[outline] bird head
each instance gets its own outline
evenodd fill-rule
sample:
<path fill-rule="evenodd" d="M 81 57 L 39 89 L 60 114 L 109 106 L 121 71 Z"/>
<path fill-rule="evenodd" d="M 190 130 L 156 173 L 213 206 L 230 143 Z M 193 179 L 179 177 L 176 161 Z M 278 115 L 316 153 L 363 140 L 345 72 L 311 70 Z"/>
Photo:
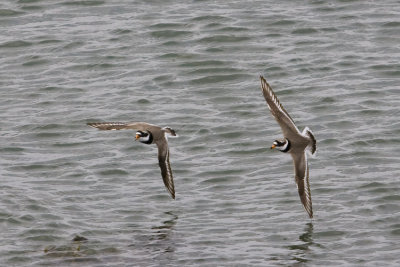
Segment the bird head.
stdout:
<path fill-rule="evenodd" d="M 272 149 L 276 148 L 281 151 L 283 151 L 287 149 L 288 145 L 288 140 L 286 139 L 282 140 L 275 140 L 272 145 L 271 148 Z"/>
<path fill-rule="evenodd" d="M 137 131 L 136 134 L 135 138 L 137 142 L 138 141 L 146 144 L 150 144 L 152 141 L 152 136 L 150 132 L 146 131 Z"/>

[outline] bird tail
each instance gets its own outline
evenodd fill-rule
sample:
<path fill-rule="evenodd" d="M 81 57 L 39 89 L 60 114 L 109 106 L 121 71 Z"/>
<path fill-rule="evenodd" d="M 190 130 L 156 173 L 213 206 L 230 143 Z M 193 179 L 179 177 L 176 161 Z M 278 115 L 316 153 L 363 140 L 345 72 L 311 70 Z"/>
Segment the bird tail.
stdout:
<path fill-rule="evenodd" d="M 310 140 L 310 142 L 308 146 L 307 147 L 313 156 L 315 154 L 316 150 L 316 140 L 311 130 L 307 127 L 303 130 L 303 135 L 307 136 Z"/>
<path fill-rule="evenodd" d="M 161 129 L 170 136 L 174 137 L 178 137 L 178 136 L 175 131 L 176 130 L 171 129 L 173 128 L 168 127 L 164 127 Z"/>

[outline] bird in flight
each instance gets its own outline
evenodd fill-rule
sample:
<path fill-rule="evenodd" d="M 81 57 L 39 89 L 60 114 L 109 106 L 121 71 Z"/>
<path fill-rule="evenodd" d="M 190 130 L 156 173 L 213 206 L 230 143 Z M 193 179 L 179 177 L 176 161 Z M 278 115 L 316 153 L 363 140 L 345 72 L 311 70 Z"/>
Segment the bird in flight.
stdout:
<path fill-rule="evenodd" d="M 177 136 L 174 130 L 168 127 L 162 127 L 155 125 L 143 122 L 131 122 L 127 123 L 117 122 L 101 122 L 99 123 L 87 123 L 87 125 L 96 128 L 100 130 L 116 130 L 131 129 L 136 131 L 135 139 L 142 143 L 147 144 L 156 144 L 158 148 L 158 156 L 159 166 L 161 170 L 161 174 L 164 184 L 174 200 L 175 198 L 175 192 L 172 172 L 169 160 L 169 150 L 167 136 Z"/>
<path fill-rule="evenodd" d="M 314 154 L 316 150 L 316 141 L 314 136 L 310 129 L 307 126 L 301 133 L 288 113 L 281 104 L 270 86 L 264 78 L 265 77 L 260 76 L 261 82 L 261 88 L 269 109 L 281 128 L 285 138 L 276 140 L 272 144 L 271 149 L 275 148 L 284 153 L 290 153 L 293 159 L 295 176 L 295 180 L 300 198 L 303 205 L 310 218 L 313 218 L 312 202 L 309 179 L 309 171 L 306 151 L 308 150 L 311 154 Z"/>

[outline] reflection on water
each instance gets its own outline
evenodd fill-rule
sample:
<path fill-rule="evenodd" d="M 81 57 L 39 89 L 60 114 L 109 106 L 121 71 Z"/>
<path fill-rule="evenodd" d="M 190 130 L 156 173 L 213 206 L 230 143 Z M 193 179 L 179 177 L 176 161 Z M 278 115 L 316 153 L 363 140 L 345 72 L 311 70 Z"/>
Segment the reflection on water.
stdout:
<path fill-rule="evenodd" d="M 307 248 L 314 243 L 312 238 L 313 232 L 313 225 L 310 221 L 310 223 L 307 223 L 303 234 L 299 236 L 299 239 L 304 242 L 307 246 Z"/>
<path fill-rule="evenodd" d="M 161 225 L 153 227 L 150 229 L 155 230 L 154 233 L 152 240 L 153 239 L 158 240 L 169 240 L 171 235 L 173 232 L 174 227 L 176 224 L 178 217 L 178 216 L 174 214 L 175 213 L 169 211 L 164 213 L 172 217 L 171 218 L 171 219 L 164 221 L 163 221 Z"/>
<path fill-rule="evenodd" d="M 72 243 L 65 244 L 59 245 L 49 245 L 44 248 L 43 251 L 47 257 L 58 258 L 79 257 L 83 257 L 87 256 L 87 249 L 89 248 L 84 245 L 88 242 L 88 239 L 82 236 L 77 235 L 72 239 Z M 84 247 L 81 252 L 81 246 L 85 246 Z"/>
<path fill-rule="evenodd" d="M 151 259 L 158 262 L 162 266 L 169 262 L 173 259 L 177 243 L 174 234 L 175 230 L 174 228 L 179 217 L 171 211 L 162 213 L 161 217 L 168 217 L 156 226 L 135 231 L 132 237 L 133 243 L 129 245 L 129 255 L 137 260 L 138 266 L 145 265 L 146 260 Z M 99 255 L 108 255 L 111 259 L 118 250 L 112 242 L 106 247 L 102 246 L 103 242 L 90 241 L 86 238 L 82 236 L 76 235 L 71 241 L 66 244 L 56 245 L 49 245 L 44 248 L 44 260 L 53 259 L 60 260 L 60 262 L 77 262 L 81 261 L 92 262 L 97 262 Z M 109 231 L 110 234 L 116 237 L 119 234 Z M 115 260 L 125 260 L 116 256 Z"/>
<path fill-rule="evenodd" d="M 294 252 L 292 258 L 294 260 L 298 263 L 295 264 L 308 262 L 308 255 L 310 252 L 310 247 L 315 244 L 313 241 L 313 225 L 310 221 L 310 223 L 307 223 L 303 233 L 299 236 L 299 240 L 302 242 L 292 245 L 288 246 L 288 248 Z"/>
<path fill-rule="evenodd" d="M 129 246 L 135 248 L 135 250 L 140 248 L 144 248 L 147 253 L 154 254 L 153 257 L 162 257 L 163 254 L 167 254 L 175 251 L 175 247 L 176 243 L 174 239 L 174 227 L 177 223 L 178 217 L 176 214 L 171 211 L 164 212 L 164 214 L 169 216 L 170 218 L 162 222 L 160 225 L 151 227 L 151 231 L 146 234 L 141 233 L 140 235 L 135 237 L 135 243 Z"/>

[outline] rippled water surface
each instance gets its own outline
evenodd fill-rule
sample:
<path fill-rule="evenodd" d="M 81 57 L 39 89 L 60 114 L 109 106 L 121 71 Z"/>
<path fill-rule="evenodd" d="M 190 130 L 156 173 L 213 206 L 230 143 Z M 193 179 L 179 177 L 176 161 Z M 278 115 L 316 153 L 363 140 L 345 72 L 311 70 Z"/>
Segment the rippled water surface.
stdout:
<path fill-rule="evenodd" d="M 0 230 L 0 266 L 304 266 L 400 266 L 400 81 L 400 1 L 195 1 L 7 0 L 0 3 Z M 318 142 L 317 156 L 309 160 L 311 188 L 315 219 L 309 219 L 299 200 L 290 156 L 268 149 L 274 139 L 282 137 L 280 128 L 269 112 L 260 89 L 259 75 L 265 76 L 301 130 L 307 125 L 313 130 Z M 134 142 L 133 131 L 103 132 L 87 127 L 85 123 L 93 121 L 144 121 L 175 129 L 180 138 L 169 139 L 171 163 L 175 178 L 176 200 L 171 199 L 161 180 L 156 147 Z"/>

